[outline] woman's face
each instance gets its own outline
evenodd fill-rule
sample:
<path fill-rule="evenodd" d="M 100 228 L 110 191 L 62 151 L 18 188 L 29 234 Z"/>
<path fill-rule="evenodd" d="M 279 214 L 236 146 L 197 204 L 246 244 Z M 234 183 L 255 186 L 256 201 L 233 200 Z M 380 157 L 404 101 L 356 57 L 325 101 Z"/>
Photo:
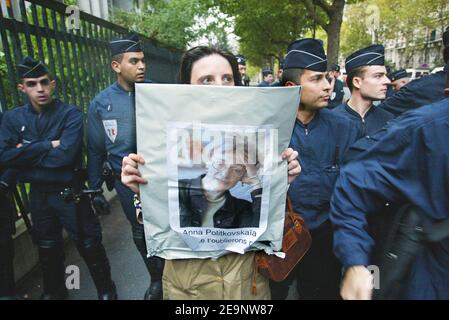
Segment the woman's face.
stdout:
<path fill-rule="evenodd" d="M 193 64 L 192 69 L 190 82 L 194 85 L 202 85 L 233 86 L 235 85 L 233 75 L 232 68 L 229 62 L 222 56 L 217 54 L 213 54 L 202 58 L 198 60 Z"/>
<path fill-rule="evenodd" d="M 234 187 L 242 178 L 246 172 L 246 168 L 244 165 L 240 164 L 227 165 L 223 160 L 214 160 L 207 170 L 207 175 L 211 183 L 210 190 L 218 192 L 224 192 Z"/>

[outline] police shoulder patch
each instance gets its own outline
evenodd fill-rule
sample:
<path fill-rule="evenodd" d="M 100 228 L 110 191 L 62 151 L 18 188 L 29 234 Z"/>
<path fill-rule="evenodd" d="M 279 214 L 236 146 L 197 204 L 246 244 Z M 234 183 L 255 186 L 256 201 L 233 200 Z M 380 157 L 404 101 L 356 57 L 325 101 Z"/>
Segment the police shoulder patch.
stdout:
<path fill-rule="evenodd" d="M 114 143 L 117 136 L 118 131 L 117 120 L 103 120 L 103 125 L 106 133 L 112 143 Z"/>

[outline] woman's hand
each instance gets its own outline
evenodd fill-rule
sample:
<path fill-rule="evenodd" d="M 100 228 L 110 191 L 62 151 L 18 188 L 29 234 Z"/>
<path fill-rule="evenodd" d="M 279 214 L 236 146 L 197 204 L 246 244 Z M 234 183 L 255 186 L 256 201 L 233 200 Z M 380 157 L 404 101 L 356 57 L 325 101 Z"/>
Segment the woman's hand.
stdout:
<path fill-rule="evenodd" d="M 121 179 L 122 183 L 131 189 L 134 193 L 138 194 L 140 193 L 139 188 L 139 184 L 146 184 L 147 180 L 142 177 L 140 172 L 138 169 L 138 164 L 144 164 L 145 162 L 144 158 L 137 154 L 132 153 L 125 157 L 124 157 L 122 162 Z"/>
<path fill-rule="evenodd" d="M 283 160 L 287 160 L 288 164 L 288 184 L 291 184 L 300 173 L 301 171 L 301 167 L 297 159 L 298 157 L 298 152 L 293 150 L 292 148 L 287 148 L 281 155 Z"/>
<path fill-rule="evenodd" d="M 255 165 L 253 164 L 246 164 L 245 167 L 246 167 L 246 171 L 245 175 L 241 178 L 242 183 L 247 184 L 251 186 L 252 190 L 255 190 L 262 187 L 260 179 L 258 175 L 259 170 L 260 168 L 260 164 Z"/>
<path fill-rule="evenodd" d="M 343 279 L 341 288 L 340 293 L 341 297 L 345 300 L 371 300 L 372 296 L 373 286 L 373 276 L 369 270 L 364 266 L 353 266 L 348 268 Z"/>

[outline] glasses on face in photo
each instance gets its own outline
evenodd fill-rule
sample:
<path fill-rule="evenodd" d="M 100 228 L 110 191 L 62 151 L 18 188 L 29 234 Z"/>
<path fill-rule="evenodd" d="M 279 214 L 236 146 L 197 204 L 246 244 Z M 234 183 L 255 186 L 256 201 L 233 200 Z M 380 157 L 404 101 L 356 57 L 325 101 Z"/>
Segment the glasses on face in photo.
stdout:
<path fill-rule="evenodd" d="M 50 80 L 48 79 L 43 79 L 38 82 L 39 81 L 30 80 L 25 82 L 25 86 L 30 87 L 35 87 L 37 84 L 38 83 L 42 86 L 48 86 L 50 84 Z"/>
<path fill-rule="evenodd" d="M 243 176 L 246 172 L 246 167 L 243 165 L 229 165 L 227 164 L 222 160 L 218 161 L 214 161 L 212 164 L 213 168 L 217 170 L 218 171 L 222 172 L 227 170 L 230 173 L 236 176 Z"/>

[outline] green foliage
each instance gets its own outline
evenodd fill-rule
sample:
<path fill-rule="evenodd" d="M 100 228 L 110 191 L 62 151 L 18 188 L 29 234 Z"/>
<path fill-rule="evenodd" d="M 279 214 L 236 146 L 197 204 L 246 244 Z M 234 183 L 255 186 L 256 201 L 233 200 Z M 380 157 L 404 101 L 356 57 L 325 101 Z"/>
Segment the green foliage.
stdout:
<path fill-rule="evenodd" d="M 64 0 L 63 3 L 67 5 L 77 5 L 78 1 L 76 0 Z"/>
<path fill-rule="evenodd" d="M 410 59 L 417 49 L 422 49 L 426 44 L 429 35 L 428 31 L 436 29 L 443 30 L 449 23 L 449 9 L 447 4 L 447 0 L 369 0 L 348 6 L 345 16 L 345 20 L 342 27 L 342 38 L 341 47 L 343 56 L 347 55 L 355 50 L 368 45 L 373 41 L 385 44 L 390 40 L 400 40 L 401 47 L 404 47 L 405 55 Z M 378 30 L 374 37 L 368 31 L 366 22 L 367 6 L 375 6 L 379 9 L 380 17 Z"/>
<path fill-rule="evenodd" d="M 282 58 L 289 43 L 303 35 L 307 30 L 311 30 L 313 23 L 305 17 L 303 5 L 287 0 L 247 0 L 243 1 L 227 0 L 215 0 L 214 4 L 218 6 L 222 12 L 235 18 L 235 33 L 240 39 L 240 53 L 243 53 L 254 64 L 260 67 L 267 65 L 273 67 L 274 61 Z"/>
<path fill-rule="evenodd" d="M 221 16 L 217 13 L 212 12 L 213 8 L 211 1 L 207 0 L 198 1 L 196 0 L 178 0 L 174 1 L 158 0 L 146 0 L 144 3 L 144 9 L 139 13 L 132 13 L 121 10 L 117 10 L 112 17 L 113 22 L 141 33 L 164 44 L 175 48 L 184 49 L 188 46 L 188 44 L 203 37 L 209 40 L 210 44 L 219 45 L 223 47 L 228 47 L 227 38 L 226 27 L 229 27 L 229 22 L 226 17 Z M 215 19 L 211 21 L 207 18 L 212 15 Z"/>
<path fill-rule="evenodd" d="M 367 4 L 365 2 L 352 5 L 348 7 L 345 16 L 342 26 L 341 35 L 341 50 L 340 54 L 344 57 L 359 49 L 370 45 L 372 40 L 371 36 L 368 32 L 367 26 L 365 20 L 360 18 L 365 16 L 365 12 Z"/>
<path fill-rule="evenodd" d="M 55 64 L 55 75 L 57 82 L 56 93 L 61 100 L 63 97 L 63 83 L 65 83 L 66 88 L 65 92 L 69 102 L 81 107 L 87 108 L 90 101 L 99 90 L 107 86 L 109 82 L 108 77 L 112 74 L 110 70 L 99 67 L 91 68 L 91 61 L 82 58 L 86 56 L 86 46 L 81 53 L 78 42 L 72 43 L 68 34 L 67 37 L 67 51 L 63 41 L 58 42 L 52 38 L 49 42 L 44 35 L 41 35 L 41 44 L 44 60 L 51 70 L 50 57 L 48 49 L 48 44 L 52 49 L 54 62 Z M 8 71 L 5 56 L 5 52 L 0 51 L 0 76 L 3 82 L 5 92 L 7 109 L 13 108 L 15 104 L 13 98 L 13 92 L 17 90 L 16 83 L 10 83 L 8 76 Z M 43 10 L 46 10 L 48 25 L 49 29 L 62 31 L 65 23 L 65 16 L 56 12 L 54 24 L 51 12 L 52 11 L 36 5 L 37 23 L 40 27 L 44 27 Z M 20 42 L 20 51 L 24 57 L 29 55 L 27 45 L 25 33 L 19 33 L 15 35 L 10 30 L 5 30 L 11 50 L 13 68 L 15 71 L 15 65 L 19 62 L 13 51 L 13 37 L 17 37 Z M 92 56 L 96 57 L 98 64 L 106 66 L 110 63 L 104 59 L 107 55 L 106 50 L 98 49 L 94 49 L 89 45 L 89 51 Z M 37 37 L 33 34 L 27 34 L 31 41 L 32 50 L 34 58 L 39 58 L 38 41 Z M 28 24 L 33 25 L 32 8 L 28 6 L 27 11 Z M 58 47 L 61 51 L 61 57 L 62 71 L 59 67 L 59 58 L 57 52 Z M 19 97 L 19 104 L 24 102 L 25 98 L 20 92 Z M 78 65 L 76 69 L 75 64 L 74 50 L 77 57 Z M 92 85 L 96 77 L 98 80 L 93 87 Z M 80 30 L 76 30 L 74 34 L 80 34 Z M 79 79 L 76 75 L 75 69 L 78 70 Z M 101 50 L 101 54 L 97 53 Z"/>

